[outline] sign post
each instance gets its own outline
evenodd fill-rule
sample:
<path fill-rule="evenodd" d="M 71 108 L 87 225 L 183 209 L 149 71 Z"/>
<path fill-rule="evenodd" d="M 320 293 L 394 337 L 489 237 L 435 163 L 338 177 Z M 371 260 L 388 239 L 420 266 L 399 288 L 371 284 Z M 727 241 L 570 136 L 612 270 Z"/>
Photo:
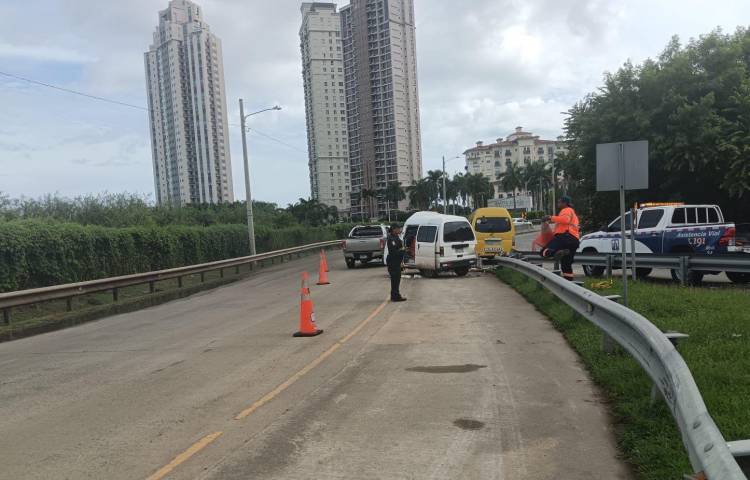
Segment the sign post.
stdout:
<path fill-rule="evenodd" d="M 622 257 L 623 305 L 628 305 L 627 241 L 626 232 L 625 203 L 625 190 L 648 189 L 648 141 L 635 141 L 604 144 L 597 144 L 596 149 L 597 175 L 597 191 L 619 191 L 621 236 L 620 246 Z M 637 226 L 634 218 L 631 214 L 630 222 L 631 238 L 631 248 L 633 252 L 633 275 L 635 279 L 635 233 Z"/>

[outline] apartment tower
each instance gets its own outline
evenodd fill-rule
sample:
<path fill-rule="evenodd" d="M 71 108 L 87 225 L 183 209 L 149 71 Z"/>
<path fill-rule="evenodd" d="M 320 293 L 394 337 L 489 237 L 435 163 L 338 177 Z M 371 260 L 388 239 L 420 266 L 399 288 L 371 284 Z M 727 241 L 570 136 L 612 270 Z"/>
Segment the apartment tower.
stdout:
<path fill-rule="evenodd" d="M 348 144 L 343 55 L 341 37 L 341 20 L 335 4 L 314 2 L 301 4 L 302 24 L 299 34 L 301 46 L 308 140 L 310 184 L 312 197 L 327 205 L 336 207 L 342 214 L 350 210 L 350 173 L 348 155 Z"/>
<path fill-rule="evenodd" d="M 233 201 L 232 178 L 221 42 L 210 30 L 208 24 L 204 22 L 201 8 L 189 0 L 171 0 L 167 8 L 159 13 L 159 24 L 153 35 L 153 43 L 145 54 L 145 65 L 149 105 L 154 178 L 157 203 L 161 205 L 183 205 L 191 203 L 217 203 Z"/>
<path fill-rule="evenodd" d="M 384 192 L 389 183 L 398 182 L 406 188 L 422 176 L 422 161 L 413 0 L 351 0 L 350 4 L 340 10 L 347 110 L 352 214 L 353 218 L 368 218 L 386 215 L 387 209 Z M 404 200 L 398 207 L 404 210 L 408 203 Z"/>

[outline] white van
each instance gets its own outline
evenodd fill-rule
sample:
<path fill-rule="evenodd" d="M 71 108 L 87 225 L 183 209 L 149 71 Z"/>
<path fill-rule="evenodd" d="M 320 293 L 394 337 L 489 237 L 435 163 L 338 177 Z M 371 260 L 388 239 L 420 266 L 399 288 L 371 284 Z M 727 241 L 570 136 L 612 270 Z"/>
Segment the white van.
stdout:
<path fill-rule="evenodd" d="M 476 246 L 476 239 L 472 226 L 466 218 L 457 216 L 445 215 L 432 212 L 418 212 L 408 218 L 403 227 L 402 234 L 407 253 L 405 262 L 408 267 L 419 269 L 422 275 L 426 277 L 436 277 L 440 271 L 453 271 L 459 276 L 465 276 L 471 268 L 477 265 Z"/>

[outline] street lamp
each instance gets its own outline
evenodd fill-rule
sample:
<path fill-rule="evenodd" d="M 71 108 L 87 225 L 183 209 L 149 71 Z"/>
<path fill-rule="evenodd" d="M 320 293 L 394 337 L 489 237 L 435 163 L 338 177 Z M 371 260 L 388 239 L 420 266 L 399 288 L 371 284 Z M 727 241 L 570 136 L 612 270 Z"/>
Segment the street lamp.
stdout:
<path fill-rule="evenodd" d="M 447 192 L 446 179 L 447 175 L 446 170 L 446 159 L 443 155 L 442 160 L 443 180 L 442 178 L 443 188 L 444 212 L 444 214 L 447 214 L 447 205 L 448 207 Z M 457 159 L 462 158 L 458 155 L 448 160 L 449 162 Z M 455 214 L 455 208 L 454 211 Z"/>
<path fill-rule="evenodd" d="M 248 231 L 249 239 L 250 255 L 256 255 L 256 250 L 254 228 L 254 223 L 252 201 L 249 166 L 247 145 L 246 136 L 246 120 L 251 116 L 273 110 L 281 110 L 280 106 L 276 106 L 264 109 L 245 115 L 244 110 L 243 100 L 239 99 L 240 112 L 241 118 L 242 139 L 243 149 L 246 201 Z"/>

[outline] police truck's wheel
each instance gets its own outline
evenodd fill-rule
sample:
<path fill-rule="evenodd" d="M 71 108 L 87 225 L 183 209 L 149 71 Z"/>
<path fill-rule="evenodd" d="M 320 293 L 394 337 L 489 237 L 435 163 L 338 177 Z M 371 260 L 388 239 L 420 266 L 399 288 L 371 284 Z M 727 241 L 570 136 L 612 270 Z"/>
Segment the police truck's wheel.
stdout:
<path fill-rule="evenodd" d="M 636 268 L 636 272 L 637 278 L 641 279 L 645 279 L 646 278 L 652 273 L 652 269 L 650 268 Z"/>
<path fill-rule="evenodd" d="M 467 267 L 462 267 L 460 268 L 456 268 L 455 270 L 455 274 L 460 277 L 466 276 L 469 272 L 469 268 Z"/>
<path fill-rule="evenodd" d="M 599 277 L 603 276 L 606 267 L 587 265 L 582 265 L 583 270 L 586 277 Z M 596 249 L 592 248 L 587 248 L 583 250 L 584 254 L 588 253 L 593 254 L 598 253 Z"/>
<path fill-rule="evenodd" d="M 346 258 L 346 262 L 347 268 L 351 269 L 355 268 L 355 259 Z"/>
<path fill-rule="evenodd" d="M 746 284 L 750 283 L 750 273 L 734 272 L 726 272 L 727 277 L 729 278 L 731 282 L 738 284 Z"/>
<path fill-rule="evenodd" d="M 688 271 L 688 275 L 686 281 L 684 282 L 686 285 L 697 286 L 701 284 L 703 280 L 704 274 L 703 272 L 692 271 Z M 682 276 L 680 270 L 673 269 L 669 272 L 671 272 L 672 279 L 676 282 L 682 283 Z"/>

